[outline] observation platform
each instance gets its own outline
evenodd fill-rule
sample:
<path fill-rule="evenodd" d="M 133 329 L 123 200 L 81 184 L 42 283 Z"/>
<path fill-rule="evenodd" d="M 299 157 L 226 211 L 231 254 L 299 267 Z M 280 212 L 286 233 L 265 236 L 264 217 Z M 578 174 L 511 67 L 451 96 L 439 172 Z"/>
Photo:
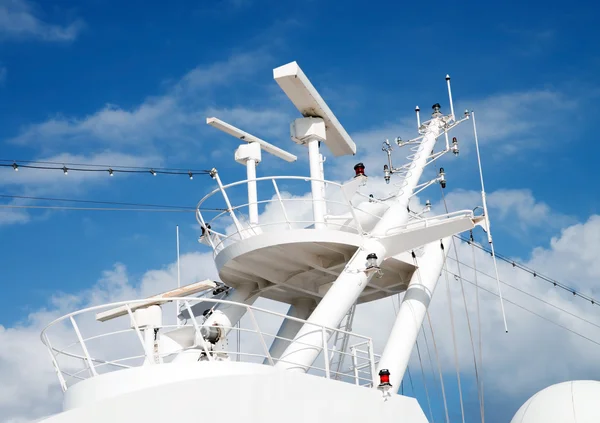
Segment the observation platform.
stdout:
<path fill-rule="evenodd" d="M 218 180 L 219 187 L 207 194 L 197 205 L 197 220 L 204 232 L 200 240 L 213 249 L 220 279 L 227 285 L 236 288 L 252 286 L 263 297 L 290 304 L 299 298 L 310 298 L 319 301 L 326 293 L 353 255 L 363 244 L 393 202 L 379 200 L 361 192 L 360 187 L 365 185 L 367 178 L 362 176 L 343 184 L 304 177 L 281 176 L 256 178 L 224 185 Z M 406 252 L 387 258 L 381 265 L 381 273 L 372 278 L 358 299 L 358 303 L 369 302 L 405 291 L 416 267 L 410 254 Z M 448 222 L 449 218 L 473 217 L 472 211 L 463 211 L 426 219 L 418 217 L 397 228 L 392 228 L 390 235 L 420 227 L 426 228 L 437 223 Z M 313 214 L 314 201 L 310 191 L 312 180 L 325 183 L 324 208 L 325 212 L 322 221 L 315 221 Z M 232 199 L 248 198 L 248 183 L 256 184 L 257 201 L 253 204 L 232 205 Z M 250 207 L 258 207 L 259 221 L 249 222 Z M 416 249 L 421 245 L 416 235 L 412 241 Z"/>
<path fill-rule="evenodd" d="M 219 368 L 226 374 L 240 372 L 262 374 L 279 361 L 269 353 L 269 346 L 277 338 L 287 343 L 293 340 L 276 335 L 277 330 L 286 319 L 306 324 L 304 320 L 254 306 L 206 297 L 174 297 L 170 298 L 155 298 L 107 304 L 88 308 L 71 313 L 55 320 L 42 331 L 41 338 L 49 353 L 63 390 L 67 392 L 65 408 L 78 407 L 129 392 L 201 376 L 200 363 L 223 363 Z M 339 329 L 313 325 L 329 342 L 322 347 L 318 358 L 308 371 L 311 375 L 369 387 L 373 386 L 376 361 L 371 338 Z M 227 338 L 213 344 L 205 341 L 201 332 L 205 317 L 193 314 L 194 305 L 200 302 L 219 304 L 243 308 L 244 316 L 235 327 L 228 328 Z M 176 302 L 190 314 L 184 325 L 163 323 L 163 311 L 174 319 Z M 334 339 L 346 336 L 348 347 L 343 351 L 336 348 Z M 130 371 L 131 377 L 119 376 L 120 383 L 114 384 L 115 377 L 108 374 L 116 371 Z M 132 371 L 133 368 L 167 366 L 164 370 Z M 205 376 L 218 377 L 208 366 Z M 78 388 L 72 393 L 68 393 L 73 388 Z M 81 389 L 76 387 L 83 382 Z"/>

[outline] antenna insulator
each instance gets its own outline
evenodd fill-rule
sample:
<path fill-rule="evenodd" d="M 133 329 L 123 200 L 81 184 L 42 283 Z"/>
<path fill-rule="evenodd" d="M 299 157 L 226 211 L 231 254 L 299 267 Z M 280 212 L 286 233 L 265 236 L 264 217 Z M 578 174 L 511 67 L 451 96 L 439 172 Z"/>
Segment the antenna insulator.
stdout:
<path fill-rule="evenodd" d="M 384 174 L 384 179 L 387 185 L 390 181 L 390 170 L 388 165 L 386 163 L 383 168 Z"/>

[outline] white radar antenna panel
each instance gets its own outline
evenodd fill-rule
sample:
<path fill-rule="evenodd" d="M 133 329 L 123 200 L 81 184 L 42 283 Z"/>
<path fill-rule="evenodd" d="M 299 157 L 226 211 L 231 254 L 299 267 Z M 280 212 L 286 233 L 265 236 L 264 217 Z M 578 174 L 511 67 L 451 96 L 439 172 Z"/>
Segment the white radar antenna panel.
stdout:
<path fill-rule="evenodd" d="M 356 152 L 356 146 L 354 142 L 301 69 L 295 61 L 277 68 L 273 70 L 274 78 L 278 84 L 292 102 L 304 117 L 318 117 L 324 120 L 326 128 L 326 138 L 325 143 L 329 149 L 335 156 L 354 155 Z"/>

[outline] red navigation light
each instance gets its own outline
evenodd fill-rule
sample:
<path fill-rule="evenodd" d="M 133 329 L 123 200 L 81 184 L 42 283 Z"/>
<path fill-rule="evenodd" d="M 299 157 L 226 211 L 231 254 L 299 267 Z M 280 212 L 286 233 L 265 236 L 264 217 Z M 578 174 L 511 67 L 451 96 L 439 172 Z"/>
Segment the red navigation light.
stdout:
<path fill-rule="evenodd" d="M 389 370 L 385 369 L 383 369 L 379 371 L 380 383 L 379 387 L 386 386 L 391 386 L 390 381 L 390 374 Z"/>
<path fill-rule="evenodd" d="M 363 163 L 359 163 L 354 166 L 355 173 L 355 177 L 362 176 L 366 176 L 364 172 L 365 168 L 365 167 Z"/>

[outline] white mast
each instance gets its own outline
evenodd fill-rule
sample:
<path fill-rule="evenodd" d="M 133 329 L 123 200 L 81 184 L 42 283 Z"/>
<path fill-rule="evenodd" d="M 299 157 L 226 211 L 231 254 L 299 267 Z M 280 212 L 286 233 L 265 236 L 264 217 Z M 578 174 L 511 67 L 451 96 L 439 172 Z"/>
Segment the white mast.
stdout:
<path fill-rule="evenodd" d="M 406 371 L 412 350 L 415 344 L 427 310 L 437 284 L 450 244 L 449 236 L 441 241 L 431 243 L 425 246 L 423 255 L 419 258 L 415 257 L 415 263 L 418 267 L 411 278 L 410 282 L 402 301 L 393 327 L 379 362 L 377 371 L 387 369 L 390 373 L 390 382 L 392 386 L 398 389 Z"/>
<path fill-rule="evenodd" d="M 320 302 L 303 327 L 299 331 L 294 340 L 282 355 L 276 367 L 301 371 L 306 371 L 323 348 L 325 337 L 314 325 L 337 327 L 352 305 L 356 302 L 375 272 L 369 270 L 378 269 L 384 259 L 404 251 L 399 245 L 398 238 L 401 234 L 395 235 L 393 241 L 389 235 L 390 230 L 397 228 L 408 222 L 408 203 L 417 188 L 424 168 L 432 158 L 436 140 L 453 121 L 453 117 L 441 115 L 439 104 L 434 104 L 432 119 L 424 123 L 423 137 L 419 144 L 410 164 L 402 168 L 404 180 L 396 196 L 396 201 L 384 214 L 362 246 L 356 252 Z M 334 134 L 345 132 L 329 108 L 323 107 L 324 102 L 295 62 L 274 70 L 275 79 L 281 78 L 284 82 L 278 81 L 288 96 L 301 111 L 319 109 L 330 122 L 336 122 L 339 128 L 334 126 Z M 449 226 L 445 229 L 441 229 L 433 235 L 439 235 L 438 239 L 454 234 Z M 292 126 L 292 137 L 296 140 L 301 139 L 298 135 L 297 125 L 298 119 Z M 313 187 L 313 200 L 320 202 L 321 198 Z M 442 176 L 426 184 L 430 184 L 436 181 L 445 182 Z M 280 70 L 289 68 L 292 64 L 293 72 Z M 336 137 L 335 147 L 343 137 Z M 331 138 L 327 132 L 327 138 L 319 134 L 326 141 Z M 295 83 L 292 90 L 286 83 Z M 318 207 L 314 206 L 316 220 Z M 302 78 L 289 78 L 300 74 Z M 306 97 L 305 92 L 309 92 L 313 95 Z M 423 243 L 431 241 L 424 237 Z"/>

